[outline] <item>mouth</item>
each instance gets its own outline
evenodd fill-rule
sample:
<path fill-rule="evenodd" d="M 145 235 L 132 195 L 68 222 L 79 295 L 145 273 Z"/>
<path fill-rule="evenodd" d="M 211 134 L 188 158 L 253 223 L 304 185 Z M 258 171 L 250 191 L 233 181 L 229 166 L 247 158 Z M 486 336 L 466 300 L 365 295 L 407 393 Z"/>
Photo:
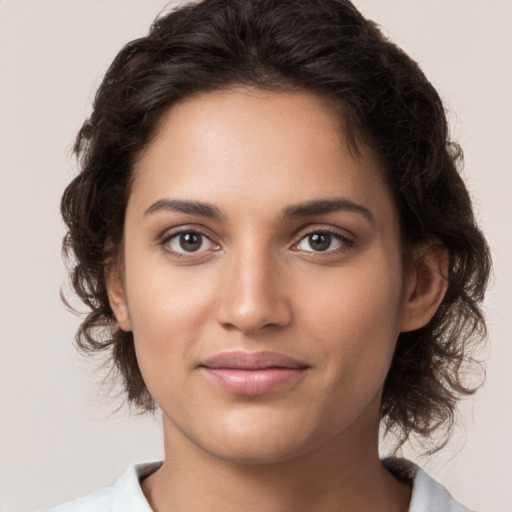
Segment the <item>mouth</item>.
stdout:
<path fill-rule="evenodd" d="M 233 351 L 220 354 L 206 360 L 199 366 L 205 375 L 215 384 L 225 391 L 238 395 L 253 396 L 268 393 L 279 390 L 292 385 L 302 378 L 310 367 L 306 364 L 284 355 L 267 351 L 254 353 L 239 351 Z"/>

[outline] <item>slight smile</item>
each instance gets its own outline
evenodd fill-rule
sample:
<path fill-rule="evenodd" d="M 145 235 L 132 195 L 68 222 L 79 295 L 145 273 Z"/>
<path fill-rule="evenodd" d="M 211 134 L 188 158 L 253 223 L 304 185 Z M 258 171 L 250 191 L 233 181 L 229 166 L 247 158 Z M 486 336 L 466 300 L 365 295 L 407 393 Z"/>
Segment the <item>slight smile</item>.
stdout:
<path fill-rule="evenodd" d="M 310 366 L 284 355 L 267 351 L 254 353 L 241 351 L 232 351 L 219 354 L 207 360 L 199 366 L 210 379 L 221 388 L 227 392 L 239 395 L 252 396 L 263 394 L 278 390 L 287 385 L 294 383 L 304 376 Z"/>

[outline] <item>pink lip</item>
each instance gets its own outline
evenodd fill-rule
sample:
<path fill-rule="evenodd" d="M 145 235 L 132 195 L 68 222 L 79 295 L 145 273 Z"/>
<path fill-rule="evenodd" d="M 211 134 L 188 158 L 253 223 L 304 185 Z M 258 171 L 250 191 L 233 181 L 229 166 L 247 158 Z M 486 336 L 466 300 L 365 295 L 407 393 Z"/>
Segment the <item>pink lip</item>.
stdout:
<path fill-rule="evenodd" d="M 253 353 L 238 351 L 233 351 L 220 354 L 206 360 L 200 366 L 207 376 L 224 390 L 234 394 L 252 396 L 271 392 L 293 383 L 301 378 L 309 367 L 305 364 L 283 355 L 268 351 Z"/>

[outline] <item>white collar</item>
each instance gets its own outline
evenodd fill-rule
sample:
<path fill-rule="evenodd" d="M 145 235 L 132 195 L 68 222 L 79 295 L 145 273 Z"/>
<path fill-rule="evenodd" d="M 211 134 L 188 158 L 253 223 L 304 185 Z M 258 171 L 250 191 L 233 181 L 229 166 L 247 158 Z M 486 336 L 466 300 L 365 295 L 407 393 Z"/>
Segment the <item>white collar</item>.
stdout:
<path fill-rule="evenodd" d="M 398 479 L 413 486 L 411 500 L 408 512 L 472 512 L 453 498 L 446 488 L 436 481 L 417 465 L 405 459 L 391 458 L 386 458 L 381 463 Z"/>
<path fill-rule="evenodd" d="M 153 512 L 143 493 L 140 482 L 161 467 L 162 462 L 150 462 L 130 466 L 124 474 L 112 486 L 47 510 L 46 512 L 105 512 Z M 409 512 L 470 512 L 468 509 L 454 499 L 447 490 L 416 465 L 409 461 L 402 459 L 388 459 L 383 460 L 384 466 L 400 480 L 412 483 L 413 488 Z"/>

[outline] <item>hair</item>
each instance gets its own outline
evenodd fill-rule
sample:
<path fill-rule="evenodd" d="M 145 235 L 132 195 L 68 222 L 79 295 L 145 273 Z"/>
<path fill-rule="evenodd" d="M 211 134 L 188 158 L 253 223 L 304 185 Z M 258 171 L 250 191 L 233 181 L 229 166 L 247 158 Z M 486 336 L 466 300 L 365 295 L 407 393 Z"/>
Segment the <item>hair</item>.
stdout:
<path fill-rule="evenodd" d="M 465 372 L 485 337 L 485 324 L 481 307 L 491 268 L 488 246 L 475 221 L 470 198 L 461 177 L 462 155 L 459 145 L 451 140 L 442 100 L 416 63 L 382 34 L 375 23 L 364 18 L 348 0 L 205 0 L 176 7 L 154 20 L 147 36 L 128 43 L 115 58 L 97 92 L 91 116 L 84 123 L 73 146 L 81 171 L 64 192 L 60 209 L 68 229 L 63 245 L 74 290 L 90 310 L 80 326 L 75 340 L 79 349 L 88 353 L 112 352 L 109 359 L 119 376 L 128 401 L 142 412 L 156 409 L 137 364 L 132 333 L 120 330 L 109 303 L 105 274 L 106 264 L 118 256 L 122 245 L 125 213 L 138 157 L 152 141 L 163 115 L 181 99 L 202 93 L 246 86 L 273 91 L 307 91 L 329 99 L 337 116 L 341 115 L 350 140 L 360 140 L 377 155 L 391 187 L 400 218 L 402 248 L 406 256 L 415 245 L 435 239 L 449 254 L 446 295 L 432 320 L 421 329 L 399 335 L 393 360 L 384 385 L 380 416 L 386 432 L 396 433 L 399 447 L 413 434 L 428 439 L 434 431 L 445 432 L 445 443 L 453 426 L 458 398 L 476 391 L 465 382 Z"/>

